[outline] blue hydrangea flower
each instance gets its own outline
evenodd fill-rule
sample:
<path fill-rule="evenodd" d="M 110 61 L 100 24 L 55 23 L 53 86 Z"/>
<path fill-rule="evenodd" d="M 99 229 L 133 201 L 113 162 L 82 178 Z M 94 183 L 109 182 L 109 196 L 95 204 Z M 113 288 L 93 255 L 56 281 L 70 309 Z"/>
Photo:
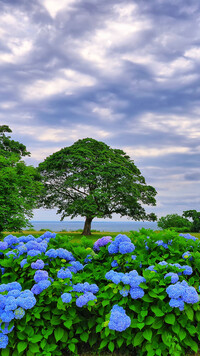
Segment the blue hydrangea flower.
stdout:
<path fill-rule="evenodd" d="M 6 250 L 8 247 L 8 243 L 5 241 L 0 241 L 0 250 Z"/>
<path fill-rule="evenodd" d="M 18 238 L 17 237 L 12 235 L 9 235 L 4 238 L 4 243 L 5 241 L 8 245 L 9 246 L 13 245 L 18 243 Z"/>
<path fill-rule="evenodd" d="M 87 264 L 88 263 L 92 262 L 92 256 L 89 254 L 88 254 L 85 259 L 84 262 L 85 263 Z"/>
<path fill-rule="evenodd" d="M 0 348 L 5 349 L 7 347 L 8 343 L 8 336 L 6 335 L 0 334 Z"/>
<path fill-rule="evenodd" d="M 17 307 L 17 303 L 15 297 L 11 296 L 7 296 L 6 300 L 5 311 L 15 310 Z"/>
<path fill-rule="evenodd" d="M 129 293 L 129 291 L 127 289 L 123 288 L 121 288 L 123 289 L 118 292 L 124 297 L 127 297 Z"/>
<path fill-rule="evenodd" d="M 114 259 L 111 263 L 112 268 L 113 267 L 117 267 L 118 265 L 117 261 L 115 260 Z"/>
<path fill-rule="evenodd" d="M 185 238 L 186 239 L 190 240 L 190 239 L 194 241 L 198 240 L 198 238 L 196 238 L 196 237 L 189 234 L 190 233 L 184 234 L 180 233 L 179 236 L 181 236 Z"/>
<path fill-rule="evenodd" d="M 100 247 L 107 245 L 108 243 L 112 241 L 112 237 L 110 236 L 105 236 L 99 239 L 94 243 L 93 248 L 95 252 L 99 252 L 100 251 Z"/>
<path fill-rule="evenodd" d="M 183 253 L 182 258 L 186 260 L 188 260 L 186 259 L 192 260 L 192 257 L 190 252 L 189 251 L 185 251 L 187 252 Z"/>
<path fill-rule="evenodd" d="M 21 308 L 17 308 L 14 312 L 15 319 L 22 319 L 25 314 L 25 313 L 24 309 L 20 307 Z"/>
<path fill-rule="evenodd" d="M 72 295 L 69 293 L 63 293 L 61 296 L 63 303 L 69 303 L 72 299 Z"/>
<path fill-rule="evenodd" d="M 31 256 L 32 257 L 36 256 L 41 254 L 41 251 L 40 250 L 36 250 L 32 249 L 33 250 L 29 250 L 27 253 L 27 255 Z"/>
<path fill-rule="evenodd" d="M 26 310 L 29 309 L 34 308 L 32 307 L 36 304 L 36 300 L 34 296 L 33 293 L 32 294 L 33 296 L 31 297 L 22 298 L 20 295 L 17 299 L 18 306 L 19 306 Z"/>
<path fill-rule="evenodd" d="M 89 292 L 87 292 L 77 298 L 76 300 L 76 304 L 78 307 L 82 307 L 88 303 L 89 301 L 97 299 L 96 298 L 96 297 L 93 293 Z"/>
<path fill-rule="evenodd" d="M 171 277 L 171 283 L 174 283 L 178 282 L 179 278 L 178 274 L 176 273 L 171 272 L 167 273 L 164 277 L 164 279 L 168 277 Z"/>
<path fill-rule="evenodd" d="M 71 260 L 70 265 L 68 268 L 69 270 L 75 273 L 76 273 L 81 270 L 83 270 L 84 266 L 78 261 L 72 261 Z"/>
<path fill-rule="evenodd" d="M 35 272 L 34 279 L 36 283 L 37 283 L 41 281 L 42 280 L 48 279 L 49 275 L 48 277 L 48 272 L 43 270 L 38 270 Z"/>
<path fill-rule="evenodd" d="M 113 307 L 111 310 L 110 320 L 108 325 L 109 329 L 114 330 L 121 332 L 125 330 L 130 326 L 131 322 L 131 320 L 129 316 L 127 316 L 124 309 L 116 304 Z"/>
<path fill-rule="evenodd" d="M 48 256 L 50 258 L 55 258 L 59 255 L 58 254 L 57 250 L 53 249 L 51 249 L 47 251 L 46 250 L 45 255 Z"/>
<path fill-rule="evenodd" d="M 145 294 L 143 289 L 139 287 L 135 287 L 137 288 L 130 288 L 130 294 L 132 299 L 138 299 L 143 297 L 144 295 Z"/>
<path fill-rule="evenodd" d="M 20 263 L 21 268 L 23 268 L 26 263 L 27 263 L 27 259 L 23 259 Z"/>
<path fill-rule="evenodd" d="M 0 324 L 0 336 L 1 334 L 1 333 L 5 335 L 9 334 L 14 328 L 14 326 L 12 326 L 12 327 L 8 329 L 9 325 L 9 323 L 5 323 L 5 325 L 4 323 L 5 327 L 3 330 L 1 327 L 1 322 Z"/>
<path fill-rule="evenodd" d="M 193 272 L 192 267 L 188 266 L 189 265 L 185 265 L 180 268 L 184 268 L 183 275 L 191 275 Z"/>
<path fill-rule="evenodd" d="M 119 244 L 119 252 L 122 254 L 130 253 L 134 251 L 135 249 L 135 247 L 133 243 L 129 242 L 123 242 Z"/>
<path fill-rule="evenodd" d="M 166 261 L 162 261 L 158 263 L 159 265 L 164 266 L 168 266 L 168 263 Z"/>
<path fill-rule="evenodd" d="M 57 273 L 57 277 L 62 279 L 69 278 L 71 279 L 72 278 L 72 274 L 70 270 L 67 268 L 65 269 L 61 268 Z"/>
<path fill-rule="evenodd" d="M 180 311 L 183 311 L 184 309 L 184 302 L 181 298 L 173 299 L 174 298 L 170 299 L 169 305 L 172 307 L 175 307 L 179 308 Z"/>
<path fill-rule="evenodd" d="M 3 311 L 0 315 L 0 320 L 1 318 L 2 322 L 6 322 L 4 323 L 8 322 L 8 323 L 12 320 L 14 319 L 14 315 L 13 311 Z"/>
<path fill-rule="evenodd" d="M 39 259 L 35 262 L 32 262 L 31 264 L 31 268 L 34 269 L 40 270 L 38 269 L 42 270 L 44 268 L 44 264 L 43 260 Z"/>

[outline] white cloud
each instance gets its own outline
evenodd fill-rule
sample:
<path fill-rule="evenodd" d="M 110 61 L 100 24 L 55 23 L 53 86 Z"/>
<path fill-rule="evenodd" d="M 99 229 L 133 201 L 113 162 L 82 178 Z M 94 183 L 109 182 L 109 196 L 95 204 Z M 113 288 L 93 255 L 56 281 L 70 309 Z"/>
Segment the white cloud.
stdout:
<path fill-rule="evenodd" d="M 196 115 L 191 111 L 187 116 L 175 114 L 160 114 L 151 112 L 140 115 L 139 120 L 140 124 L 138 128 L 138 132 L 145 132 L 147 133 L 149 129 L 168 133 L 172 133 L 185 136 L 189 138 L 200 138 L 200 129 L 199 131 L 200 123 L 200 115 Z M 136 130 L 134 125 L 130 123 L 129 130 Z"/>
<path fill-rule="evenodd" d="M 96 83 L 96 79 L 88 75 L 69 69 L 61 69 L 54 78 L 47 80 L 38 79 L 32 83 L 27 86 L 22 88 L 21 96 L 27 100 L 41 100 L 52 96 L 61 94 L 62 95 L 71 95 L 77 92 L 79 89 L 94 86 Z"/>
<path fill-rule="evenodd" d="M 59 12 L 65 10 L 65 11 L 70 9 L 73 4 L 77 4 L 78 0 L 62 0 L 58 1 L 54 0 L 40 0 L 41 5 L 44 6 L 52 18 L 55 18 Z"/>
<path fill-rule="evenodd" d="M 168 147 L 170 146 L 162 147 L 151 148 L 144 146 L 138 147 L 138 146 L 135 148 L 130 146 L 126 146 L 122 148 L 126 153 L 134 158 L 143 157 L 157 157 L 169 154 L 184 153 L 189 153 L 190 151 L 188 147 L 182 147 L 176 146 Z"/>

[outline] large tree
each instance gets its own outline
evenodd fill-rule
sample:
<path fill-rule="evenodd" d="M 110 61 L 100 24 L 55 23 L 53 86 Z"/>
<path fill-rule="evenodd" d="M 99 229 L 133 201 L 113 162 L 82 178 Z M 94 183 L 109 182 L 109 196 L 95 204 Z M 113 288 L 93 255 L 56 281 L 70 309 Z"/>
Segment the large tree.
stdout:
<path fill-rule="evenodd" d="M 33 216 L 32 211 L 35 206 L 36 208 L 37 201 L 41 193 L 42 187 L 41 178 L 37 170 L 31 166 L 27 166 L 21 159 L 22 156 L 30 155 L 25 146 L 17 141 L 11 140 L 7 133 L 12 131 L 8 126 L 4 125 L 0 127 L 0 235 L 3 230 L 16 231 L 22 229 L 23 227 L 30 226 L 29 219 Z"/>
<path fill-rule="evenodd" d="M 141 204 L 156 205 L 155 197 L 156 191 L 152 186 L 146 185 L 145 180 L 136 166 L 129 156 L 121 150 L 117 149 L 113 149 L 104 143 L 95 140 L 91 138 L 86 138 L 75 142 L 71 147 L 66 147 L 46 158 L 43 162 L 39 164 L 39 171 L 43 177 L 43 181 L 45 188 L 45 193 L 42 198 L 41 205 L 46 208 L 58 208 L 57 213 L 62 213 L 61 220 L 68 216 L 75 217 L 79 215 L 86 218 L 83 233 L 85 235 L 91 235 L 91 223 L 94 217 L 102 218 L 111 217 L 114 212 L 123 216 L 127 216 L 135 220 L 156 220 L 155 214 L 147 214 Z"/>

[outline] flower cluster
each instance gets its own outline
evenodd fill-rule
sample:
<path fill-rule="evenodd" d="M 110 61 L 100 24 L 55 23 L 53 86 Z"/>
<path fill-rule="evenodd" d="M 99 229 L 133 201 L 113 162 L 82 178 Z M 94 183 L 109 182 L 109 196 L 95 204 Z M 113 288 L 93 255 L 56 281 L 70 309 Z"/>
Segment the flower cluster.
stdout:
<path fill-rule="evenodd" d="M 129 316 L 127 316 L 125 310 L 117 304 L 112 307 L 111 312 L 109 323 L 108 325 L 109 329 L 114 330 L 121 332 L 125 330 L 130 326 L 131 322 L 131 320 Z"/>
<path fill-rule="evenodd" d="M 189 251 L 185 251 L 187 252 L 183 253 L 182 258 L 186 260 L 187 259 L 189 259 L 191 262 L 192 258 L 191 253 Z"/>
<path fill-rule="evenodd" d="M 129 238 L 125 235 L 120 234 L 116 236 L 115 240 L 111 242 L 111 243 L 108 247 L 108 251 L 110 254 L 114 254 L 119 253 L 124 254 L 133 252 L 135 248 L 134 244 L 131 242 L 130 238 Z"/>
<path fill-rule="evenodd" d="M 111 281 L 116 284 L 118 284 L 121 282 L 125 285 L 129 285 L 129 290 L 123 288 L 119 293 L 123 296 L 128 296 L 129 293 L 131 297 L 133 299 L 143 298 L 142 297 L 144 296 L 144 292 L 142 288 L 138 286 L 140 285 L 140 283 L 146 282 L 145 278 L 139 275 L 137 271 L 133 270 L 127 273 L 118 272 L 111 270 L 110 271 L 106 273 L 105 277 L 106 279 Z"/>
<path fill-rule="evenodd" d="M 96 296 L 95 295 L 99 290 L 98 286 L 95 284 L 90 284 L 87 282 L 83 283 L 73 284 L 72 289 L 73 292 L 82 293 L 80 296 L 76 295 L 76 304 L 78 307 L 82 307 L 87 304 L 88 304 L 88 302 L 92 300 L 96 300 Z M 64 303 L 68 303 L 71 301 L 72 297 L 73 296 L 69 293 L 63 293 L 61 296 L 62 300 Z"/>
<path fill-rule="evenodd" d="M 6 334 L 10 333 L 13 330 L 14 326 L 9 329 L 9 323 L 14 319 L 21 319 L 25 314 L 25 310 L 33 308 L 36 302 L 36 300 L 33 294 L 30 290 L 26 290 L 22 291 L 21 285 L 17 282 L 13 282 L 6 284 L 1 284 L 0 287 L 0 293 L 0 316 L 1 322 L 5 323 L 5 328 L 1 328 L 1 323 L 0 326 L 0 348 L 6 348 L 8 344 L 8 338 Z"/>
<path fill-rule="evenodd" d="M 164 278 L 171 277 L 171 283 L 173 283 L 173 284 L 177 282 L 178 282 L 179 278 L 178 274 L 176 273 L 171 272 L 167 273 L 164 277 Z"/>
<path fill-rule="evenodd" d="M 61 248 L 57 249 L 51 249 L 45 252 L 46 253 L 44 254 L 50 258 L 55 258 L 60 257 L 58 258 L 65 259 L 67 261 L 75 261 L 75 259 L 71 252 L 68 251 L 68 250 Z"/>
<path fill-rule="evenodd" d="M 49 280 L 49 276 L 47 271 L 41 270 L 37 270 L 35 273 L 34 278 L 35 282 L 36 282 L 31 289 L 32 293 L 34 293 L 36 295 L 40 294 L 43 290 L 47 289 L 51 284 L 51 281 Z"/>
<path fill-rule="evenodd" d="M 105 236 L 101 238 L 96 241 L 93 246 L 93 250 L 96 252 L 99 252 L 100 251 L 100 247 L 107 245 L 108 243 L 112 241 L 112 237 L 110 236 Z"/>
<path fill-rule="evenodd" d="M 31 235 L 26 236 L 22 236 L 18 238 L 15 236 L 11 235 L 5 236 L 4 241 L 0 242 L 0 250 L 5 250 L 8 248 L 13 249 L 16 251 L 9 250 L 5 255 L 9 258 L 10 256 L 14 256 L 14 258 L 18 258 L 22 255 L 25 254 L 28 256 L 35 256 L 39 255 L 47 250 L 48 243 L 51 238 L 55 238 L 56 234 L 47 231 L 45 234 L 37 238 Z"/>
<path fill-rule="evenodd" d="M 198 241 L 197 240 L 199 239 L 197 238 L 196 237 L 189 234 L 190 233 L 185 234 L 181 233 L 178 235 L 181 236 L 188 240 Z"/>
<path fill-rule="evenodd" d="M 175 284 L 171 285 L 167 287 L 166 291 L 170 299 L 169 305 L 172 307 L 178 307 L 180 311 L 184 310 L 184 303 L 193 304 L 199 302 L 199 297 L 197 292 L 195 288 L 191 286 L 190 287 L 186 281 L 181 281 L 183 282 L 178 282 Z"/>

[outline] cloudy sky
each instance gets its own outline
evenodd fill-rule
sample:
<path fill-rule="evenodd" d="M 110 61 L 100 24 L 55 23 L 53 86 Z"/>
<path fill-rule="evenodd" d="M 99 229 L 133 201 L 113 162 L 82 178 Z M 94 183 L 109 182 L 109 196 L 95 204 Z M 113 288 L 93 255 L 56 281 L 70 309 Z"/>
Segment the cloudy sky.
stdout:
<path fill-rule="evenodd" d="M 195 0 L 184 2 L 180 0 L 131 0 L 109 0 L 37 0 L 33 1 L 19 0 L 0 0 L 0 75 L 1 79 L 0 94 L 0 124 L 9 125 L 13 132 L 12 138 L 25 144 L 31 153 L 31 158 L 26 159 L 27 164 L 37 165 L 47 156 L 81 138 L 90 137 L 104 142 L 113 148 L 120 148 L 129 154 L 146 179 L 147 183 L 155 187 L 157 191 L 157 207 L 147 207 L 148 212 L 155 212 L 159 217 L 171 213 L 181 213 L 189 209 L 199 210 L 200 194 L 200 3 Z M 35 212 L 34 220 L 59 220 L 59 216 L 53 211 L 40 210 Z M 114 220 L 120 220 L 115 215 Z"/>

